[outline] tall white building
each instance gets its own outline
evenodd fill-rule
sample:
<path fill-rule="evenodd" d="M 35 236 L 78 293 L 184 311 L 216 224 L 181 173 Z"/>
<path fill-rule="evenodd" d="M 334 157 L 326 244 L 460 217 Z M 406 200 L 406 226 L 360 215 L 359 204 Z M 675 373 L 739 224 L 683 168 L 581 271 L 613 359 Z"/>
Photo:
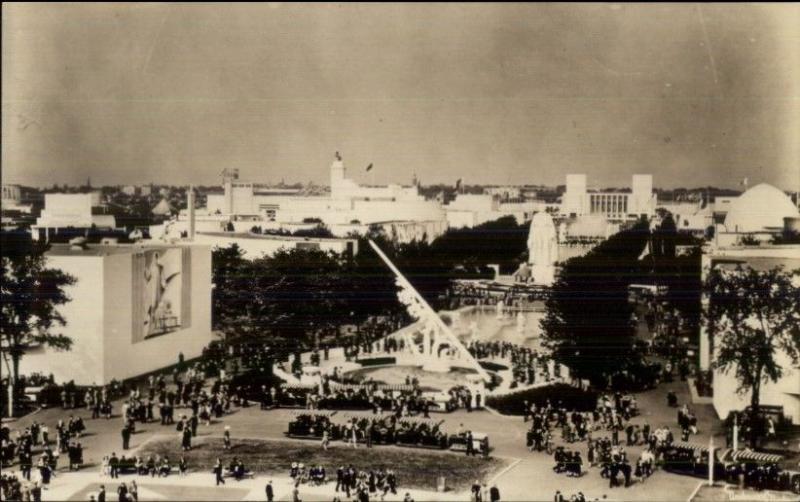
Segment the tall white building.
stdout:
<path fill-rule="evenodd" d="M 207 217 L 226 219 L 236 225 L 237 221 L 258 222 L 274 222 L 277 227 L 292 229 L 320 221 L 328 226 L 334 235 L 345 236 L 352 232 L 363 233 L 372 225 L 377 225 L 397 234 L 400 239 L 426 237 L 431 240 L 444 232 L 448 226 L 445 211 L 437 200 L 427 200 L 420 194 L 417 186 L 404 186 L 397 184 L 382 186 L 363 186 L 348 177 L 344 162 L 338 153 L 330 167 L 330 196 L 304 196 L 299 190 L 281 189 L 259 189 L 255 184 L 238 181 L 238 173 L 230 171 L 223 180 L 223 194 L 208 195 L 206 211 L 198 213 L 198 222 Z"/>
<path fill-rule="evenodd" d="M 587 185 L 587 179 L 585 174 L 567 174 L 566 179 L 566 190 L 562 197 L 561 212 L 562 216 L 576 217 L 591 214 L 601 214 L 611 220 L 625 220 L 636 219 L 642 216 L 650 217 L 655 213 L 657 198 L 653 190 L 652 175 L 638 174 L 633 175 L 631 188 L 630 192 L 588 190 Z"/>

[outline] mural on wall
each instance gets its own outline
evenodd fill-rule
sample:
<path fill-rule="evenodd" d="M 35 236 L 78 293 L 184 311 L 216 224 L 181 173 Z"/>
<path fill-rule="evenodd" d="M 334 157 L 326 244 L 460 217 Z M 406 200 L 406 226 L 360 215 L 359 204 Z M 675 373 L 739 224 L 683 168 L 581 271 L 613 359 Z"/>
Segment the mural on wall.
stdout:
<path fill-rule="evenodd" d="M 133 275 L 134 296 L 133 321 L 134 325 L 133 336 L 135 342 L 181 329 L 188 320 L 187 310 L 189 305 L 188 297 L 189 287 L 187 281 L 190 268 L 187 263 L 190 255 L 187 248 L 166 248 L 157 250 L 149 250 L 135 256 Z"/>

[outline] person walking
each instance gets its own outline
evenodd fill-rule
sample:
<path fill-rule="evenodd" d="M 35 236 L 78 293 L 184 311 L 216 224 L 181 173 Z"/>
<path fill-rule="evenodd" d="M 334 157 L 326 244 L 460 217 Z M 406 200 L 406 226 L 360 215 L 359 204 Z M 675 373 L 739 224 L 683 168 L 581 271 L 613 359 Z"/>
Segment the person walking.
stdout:
<path fill-rule="evenodd" d="M 129 448 L 129 444 L 131 435 L 131 431 L 129 425 L 125 424 L 122 429 L 121 433 L 122 439 L 122 446 L 123 450 L 128 450 Z"/>
<path fill-rule="evenodd" d="M 106 494 L 104 485 L 101 485 L 97 496 L 97 502 L 106 502 Z"/>
<path fill-rule="evenodd" d="M 475 454 L 473 440 L 473 436 L 471 431 L 467 431 L 466 438 L 466 455 L 469 456 L 474 456 Z"/>
<path fill-rule="evenodd" d="M 131 483 L 129 490 L 129 494 L 131 498 L 132 498 L 134 502 L 138 502 L 138 487 L 135 480 L 132 480 Z"/>
<path fill-rule="evenodd" d="M 220 459 L 217 458 L 213 471 L 215 475 L 215 481 L 216 485 L 214 486 L 219 486 L 220 484 L 224 485 L 225 483 L 222 475 L 223 473 L 223 467 Z"/>
<path fill-rule="evenodd" d="M 226 425 L 224 429 L 223 439 L 224 445 L 224 450 L 227 450 L 226 451 L 231 449 L 231 445 L 230 426 Z"/>
<path fill-rule="evenodd" d="M 500 502 L 501 498 L 500 497 L 500 492 L 496 484 L 491 487 L 490 492 L 490 502 Z"/>
<path fill-rule="evenodd" d="M 323 450 L 327 451 L 329 443 L 329 432 L 328 427 L 324 427 L 323 429 L 323 433 L 321 443 Z"/>

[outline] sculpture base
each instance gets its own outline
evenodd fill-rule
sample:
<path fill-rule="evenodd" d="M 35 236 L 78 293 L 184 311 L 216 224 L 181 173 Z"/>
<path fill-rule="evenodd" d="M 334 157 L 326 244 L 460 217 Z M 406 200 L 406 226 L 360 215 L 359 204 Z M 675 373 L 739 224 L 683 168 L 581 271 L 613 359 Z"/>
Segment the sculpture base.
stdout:
<path fill-rule="evenodd" d="M 443 360 L 439 359 L 432 359 L 426 363 L 421 367 L 425 371 L 441 373 L 446 373 L 451 371 L 451 365 L 447 362 Z"/>
<path fill-rule="evenodd" d="M 531 279 L 534 284 L 538 285 L 551 286 L 555 281 L 555 267 L 551 265 L 531 265 Z"/>

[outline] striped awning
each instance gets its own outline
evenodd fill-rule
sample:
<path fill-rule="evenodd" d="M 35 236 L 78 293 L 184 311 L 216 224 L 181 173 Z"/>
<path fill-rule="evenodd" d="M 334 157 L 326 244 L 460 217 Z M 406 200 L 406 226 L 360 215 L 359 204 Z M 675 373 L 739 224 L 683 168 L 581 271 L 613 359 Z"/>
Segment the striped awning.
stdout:
<path fill-rule="evenodd" d="M 348 420 L 355 418 L 356 419 L 382 419 L 387 418 L 393 415 L 392 413 L 388 412 L 384 412 L 379 414 L 368 411 L 344 411 L 339 414 L 337 418 Z"/>
<path fill-rule="evenodd" d="M 731 459 L 735 461 L 746 461 L 762 463 L 778 463 L 783 460 L 783 456 L 780 455 L 764 453 L 745 450 L 732 452 Z"/>
<path fill-rule="evenodd" d="M 674 441 L 670 446 L 674 448 L 687 449 L 694 451 L 698 451 L 704 453 L 708 453 L 708 448 L 706 445 L 700 444 L 681 441 Z"/>
<path fill-rule="evenodd" d="M 334 415 L 338 412 L 334 410 L 312 410 L 305 409 L 301 410 L 288 410 L 292 416 L 301 416 L 306 415 L 318 417 L 320 416 L 329 417 Z"/>
<path fill-rule="evenodd" d="M 318 386 L 315 384 L 294 384 L 282 383 L 280 388 L 287 390 L 302 390 L 313 389 Z"/>
<path fill-rule="evenodd" d="M 412 385 L 398 384 L 344 384 L 336 382 L 330 382 L 331 389 L 340 390 L 338 389 L 347 390 L 370 390 L 374 388 L 378 390 L 387 391 L 411 391 L 415 388 Z"/>
<path fill-rule="evenodd" d="M 416 416 L 412 417 L 404 417 L 399 419 L 398 421 L 413 424 L 424 424 L 433 425 L 440 424 L 444 422 L 444 420 L 435 421 L 430 418 L 426 418 L 421 416 Z"/>

